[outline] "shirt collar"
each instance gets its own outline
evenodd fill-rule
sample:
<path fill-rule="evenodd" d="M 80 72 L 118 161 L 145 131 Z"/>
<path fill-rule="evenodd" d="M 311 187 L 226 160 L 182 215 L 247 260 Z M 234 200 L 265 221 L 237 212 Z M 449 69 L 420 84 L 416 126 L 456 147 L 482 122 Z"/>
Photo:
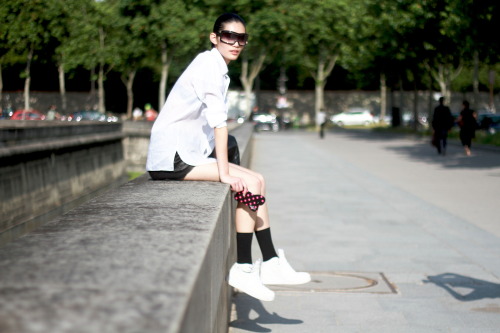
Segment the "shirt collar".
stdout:
<path fill-rule="evenodd" d="M 228 68 L 226 63 L 223 57 L 218 50 L 214 47 L 211 50 L 211 54 L 216 58 L 220 69 L 224 75 L 227 75 L 228 71 Z"/>

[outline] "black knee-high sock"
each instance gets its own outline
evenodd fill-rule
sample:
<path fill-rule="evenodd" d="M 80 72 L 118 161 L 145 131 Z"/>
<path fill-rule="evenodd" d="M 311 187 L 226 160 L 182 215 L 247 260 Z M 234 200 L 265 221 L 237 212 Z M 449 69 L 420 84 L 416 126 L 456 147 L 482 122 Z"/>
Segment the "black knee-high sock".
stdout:
<path fill-rule="evenodd" d="M 251 247 L 253 235 L 253 233 L 237 233 L 237 263 L 242 264 L 252 264 L 252 258 Z"/>
<path fill-rule="evenodd" d="M 269 228 L 261 230 L 255 232 L 263 257 L 263 261 L 266 261 L 274 257 L 278 256 L 276 252 L 273 244 L 271 235 L 270 228 Z"/>

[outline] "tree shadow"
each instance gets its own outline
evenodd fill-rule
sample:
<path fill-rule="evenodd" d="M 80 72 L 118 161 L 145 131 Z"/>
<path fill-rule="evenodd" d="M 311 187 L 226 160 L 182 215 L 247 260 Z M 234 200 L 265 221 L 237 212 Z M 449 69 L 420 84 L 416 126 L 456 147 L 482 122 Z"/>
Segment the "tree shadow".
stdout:
<path fill-rule="evenodd" d="M 233 296 L 233 304 L 235 305 L 236 315 L 236 319 L 230 322 L 228 326 L 252 332 L 271 332 L 271 329 L 262 326 L 259 324 L 270 324 L 293 325 L 302 324 L 304 321 L 297 319 L 290 319 L 279 316 L 276 312 L 271 313 L 266 310 L 263 305 L 262 302 L 248 295 L 238 293 Z M 254 319 L 250 319 L 250 315 L 252 310 L 256 312 L 258 316 Z"/>
<path fill-rule="evenodd" d="M 422 281 L 425 283 L 433 283 L 447 291 L 456 299 L 462 301 L 473 301 L 488 298 L 500 298 L 500 284 L 478 279 L 473 278 L 453 273 L 445 273 L 435 276 L 427 276 L 428 280 Z"/>
<path fill-rule="evenodd" d="M 441 167 L 451 169 L 457 168 L 480 169 L 500 168 L 500 155 L 497 151 L 493 152 L 479 146 L 472 145 L 472 156 L 466 156 L 462 147 L 458 141 L 451 139 L 448 140 L 447 154 L 444 156 L 438 155 L 435 147 L 431 146 L 430 142 L 430 138 L 418 138 L 414 136 L 407 136 L 390 133 L 380 133 L 367 130 L 343 130 L 340 134 L 348 137 L 354 140 L 365 141 L 380 141 L 385 142 L 409 139 L 413 143 L 387 147 L 385 149 L 390 150 L 409 159 L 430 164 L 440 165 Z"/>

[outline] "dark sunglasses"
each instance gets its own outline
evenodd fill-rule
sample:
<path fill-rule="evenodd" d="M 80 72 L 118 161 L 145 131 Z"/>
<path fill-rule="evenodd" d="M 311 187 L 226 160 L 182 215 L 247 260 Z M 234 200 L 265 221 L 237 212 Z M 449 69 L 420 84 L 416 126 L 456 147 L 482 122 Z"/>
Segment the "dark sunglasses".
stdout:
<path fill-rule="evenodd" d="M 217 35 L 221 37 L 220 38 L 221 42 L 231 45 L 234 45 L 237 41 L 239 46 L 243 46 L 247 45 L 248 36 L 249 35 L 245 33 L 243 34 L 225 30 L 217 33 Z"/>

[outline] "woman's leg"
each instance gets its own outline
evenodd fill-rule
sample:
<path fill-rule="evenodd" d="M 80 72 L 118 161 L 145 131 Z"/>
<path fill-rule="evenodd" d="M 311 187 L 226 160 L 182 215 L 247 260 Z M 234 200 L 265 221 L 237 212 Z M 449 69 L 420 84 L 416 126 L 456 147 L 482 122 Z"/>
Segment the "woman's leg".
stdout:
<path fill-rule="evenodd" d="M 248 208 L 245 204 L 238 203 L 236 213 L 236 231 L 242 233 L 252 233 L 255 231 L 262 230 L 270 227 L 268 212 L 267 203 L 259 207 L 258 211 L 254 212 Z M 266 195 L 265 182 L 263 177 L 258 173 L 243 167 L 229 163 L 229 172 L 231 176 L 242 178 L 248 186 L 249 191 L 255 194 Z M 219 181 L 219 174 L 218 167 L 216 163 L 198 166 L 197 166 L 187 174 L 184 180 L 194 180 Z"/>
<path fill-rule="evenodd" d="M 274 299 L 274 292 L 263 285 L 260 276 L 260 264 L 252 265 L 251 247 L 253 234 L 256 229 L 269 228 L 269 221 L 267 213 L 267 203 L 259 207 L 258 212 L 251 211 L 246 204 L 238 203 L 236 211 L 237 251 L 238 258 L 236 263 L 231 267 L 228 278 L 228 283 L 232 286 L 258 299 L 266 301 L 270 301 Z M 232 176 L 242 178 L 247 185 L 249 191 L 255 194 L 265 195 L 265 188 L 264 181 L 261 175 L 245 168 L 229 163 L 229 174 Z M 194 167 L 183 180 L 219 181 L 219 173 L 217 163 Z"/>
<path fill-rule="evenodd" d="M 255 232 L 264 260 L 265 261 L 278 256 L 272 241 L 267 202 L 260 206 L 256 212 L 251 210 L 248 206 L 242 203 L 238 203 L 235 215 L 235 222 L 237 235 L 238 259 L 238 263 L 251 263 L 251 243 L 254 231 Z M 254 194 L 266 195 L 265 181 L 262 175 L 246 168 L 229 163 L 229 172 L 231 176 L 242 178 L 248 186 L 248 190 Z M 218 181 L 218 169 L 217 164 L 210 164 L 195 167 L 184 179 L 187 180 L 199 180 Z"/>
<path fill-rule="evenodd" d="M 247 279 L 246 274 L 241 274 L 241 269 L 246 269 L 245 265 L 251 263 L 251 238 L 254 232 L 257 237 L 264 261 L 260 270 L 260 277 L 265 284 L 302 284 L 310 281 L 310 274 L 303 272 L 295 272 L 292 267 L 288 264 L 283 251 L 279 250 L 279 256 L 274 248 L 270 231 L 270 226 L 267 203 L 260 206 L 257 212 L 252 211 L 244 204 L 238 203 L 236 214 L 236 223 L 238 255 L 238 262 L 241 266 L 236 265 L 231 270 L 229 280 L 231 285 L 235 286 L 252 295 L 258 298 L 260 293 L 264 297 L 270 297 L 268 290 L 262 289 L 260 285 L 255 285 L 251 279 L 245 283 Z M 255 194 L 266 195 L 266 190 L 264 178 L 258 173 L 240 166 L 233 164 L 229 164 L 229 172 L 231 176 L 242 178 L 247 185 L 249 191 Z M 219 181 L 218 167 L 216 163 L 194 167 L 183 180 L 196 180 Z"/>

